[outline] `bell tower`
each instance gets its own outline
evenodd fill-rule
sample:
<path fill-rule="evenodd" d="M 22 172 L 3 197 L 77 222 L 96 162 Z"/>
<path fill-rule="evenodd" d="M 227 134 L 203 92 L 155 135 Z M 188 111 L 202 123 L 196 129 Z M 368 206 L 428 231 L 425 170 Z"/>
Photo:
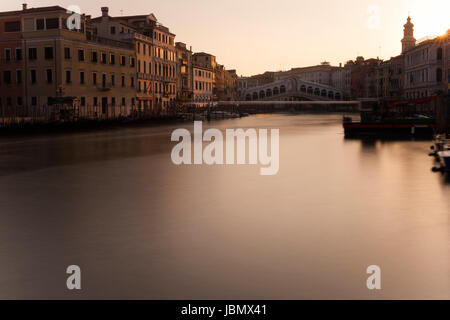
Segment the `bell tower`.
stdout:
<path fill-rule="evenodd" d="M 411 23 L 411 19 L 408 15 L 407 22 L 404 26 L 404 38 L 401 40 L 402 44 L 402 53 L 416 46 L 416 40 L 414 37 L 414 24 Z"/>

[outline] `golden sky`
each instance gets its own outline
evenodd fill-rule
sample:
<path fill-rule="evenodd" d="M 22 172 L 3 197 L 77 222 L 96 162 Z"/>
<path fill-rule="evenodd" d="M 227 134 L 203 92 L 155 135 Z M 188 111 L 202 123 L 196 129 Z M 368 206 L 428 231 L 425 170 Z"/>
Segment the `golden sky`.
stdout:
<path fill-rule="evenodd" d="M 450 28 L 450 0 L 257 0 L 134 0 L 125 2 L 117 0 L 35 0 L 27 1 L 29 7 L 56 5 L 64 6 L 77 5 L 82 11 L 95 17 L 101 15 L 100 6 L 110 6 L 110 15 L 126 15 L 154 13 L 160 22 L 167 26 L 177 35 L 176 41 L 184 42 L 195 51 L 204 51 L 216 55 L 219 63 L 224 64 L 227 69 L 237 69 L 239 75 L 250 75 L 266 71 L 285 70 L 294 67 L 314 65 L 326 60 L 335 65 L 361 55 L 366 58 L 379 56 L 383 59 L 387 59 L 400 53 L 403 27 L 409 12 L 415 25 L 417 39 L 430 35 L 440 35 Z M 1 1 L 0 11 L 18 10 L 24 0 Z"/>

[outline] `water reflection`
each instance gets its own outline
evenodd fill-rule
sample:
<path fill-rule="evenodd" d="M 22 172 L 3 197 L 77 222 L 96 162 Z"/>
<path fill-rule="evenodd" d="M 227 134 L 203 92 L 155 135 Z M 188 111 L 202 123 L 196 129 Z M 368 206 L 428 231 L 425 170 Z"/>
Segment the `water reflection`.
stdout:
<path fill-rule="evenodd" d="M 259 175 L 259 166 L 174 166 L 170 160 L 172 126 L 20 139 L 1 139 L 0 144 L 0 298 L 74 298 L 65 289 L 65 267 L 71 263 L 82 266 L 84 290 L 79 298 L 211 299 L 390 298 L 450 298 L 449 278 L 450 262 L 450 191 L 447 178 L 431 172 L 433 160 L 428 156 L 430 141 L 363 142 L 343 139 L 340 115 L 266 115 L 207 123 L 204 128 L 280 128 L 280 173 L 266 178 Z M 378 293 L 368 292 L 365 286 L 367 265 L 380 264 L 383 272 L 383 291 Z M 192 129 L 192 123 L 183 123 L 181 127 Z"/>

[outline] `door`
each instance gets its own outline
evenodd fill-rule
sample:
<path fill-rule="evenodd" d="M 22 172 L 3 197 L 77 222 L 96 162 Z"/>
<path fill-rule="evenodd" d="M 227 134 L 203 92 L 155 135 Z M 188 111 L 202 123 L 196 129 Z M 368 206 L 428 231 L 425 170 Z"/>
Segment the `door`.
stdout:
<path fill-rule="evenodd" d="M 107 97 L 102 97 L 102 115 L 107 115 L 107 109 L 108 101 Z"/>

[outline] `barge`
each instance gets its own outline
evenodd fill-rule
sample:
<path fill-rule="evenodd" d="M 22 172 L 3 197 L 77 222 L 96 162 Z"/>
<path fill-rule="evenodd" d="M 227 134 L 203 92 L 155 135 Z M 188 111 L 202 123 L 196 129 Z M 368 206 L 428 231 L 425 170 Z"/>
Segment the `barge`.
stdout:
<path fill-rule="evenodd" d="M 434 96 L 430 98 L 412 101 L 398 101 L 385 106 L 381 106 L 382 102 L 374 101 L 370 104 L 361 104 L 360 115 L 361 120 L 355 121 L 350 117 L 344 115 L 343 122 L 343 126 L 346 138 L 371 138 L 409 138 L 432 139 L 437 128 L 437 123 L 435 117 L 430 114 L 429 110 L 426 112 L 422 109 L 416 106 L 434 100 Z"/>

